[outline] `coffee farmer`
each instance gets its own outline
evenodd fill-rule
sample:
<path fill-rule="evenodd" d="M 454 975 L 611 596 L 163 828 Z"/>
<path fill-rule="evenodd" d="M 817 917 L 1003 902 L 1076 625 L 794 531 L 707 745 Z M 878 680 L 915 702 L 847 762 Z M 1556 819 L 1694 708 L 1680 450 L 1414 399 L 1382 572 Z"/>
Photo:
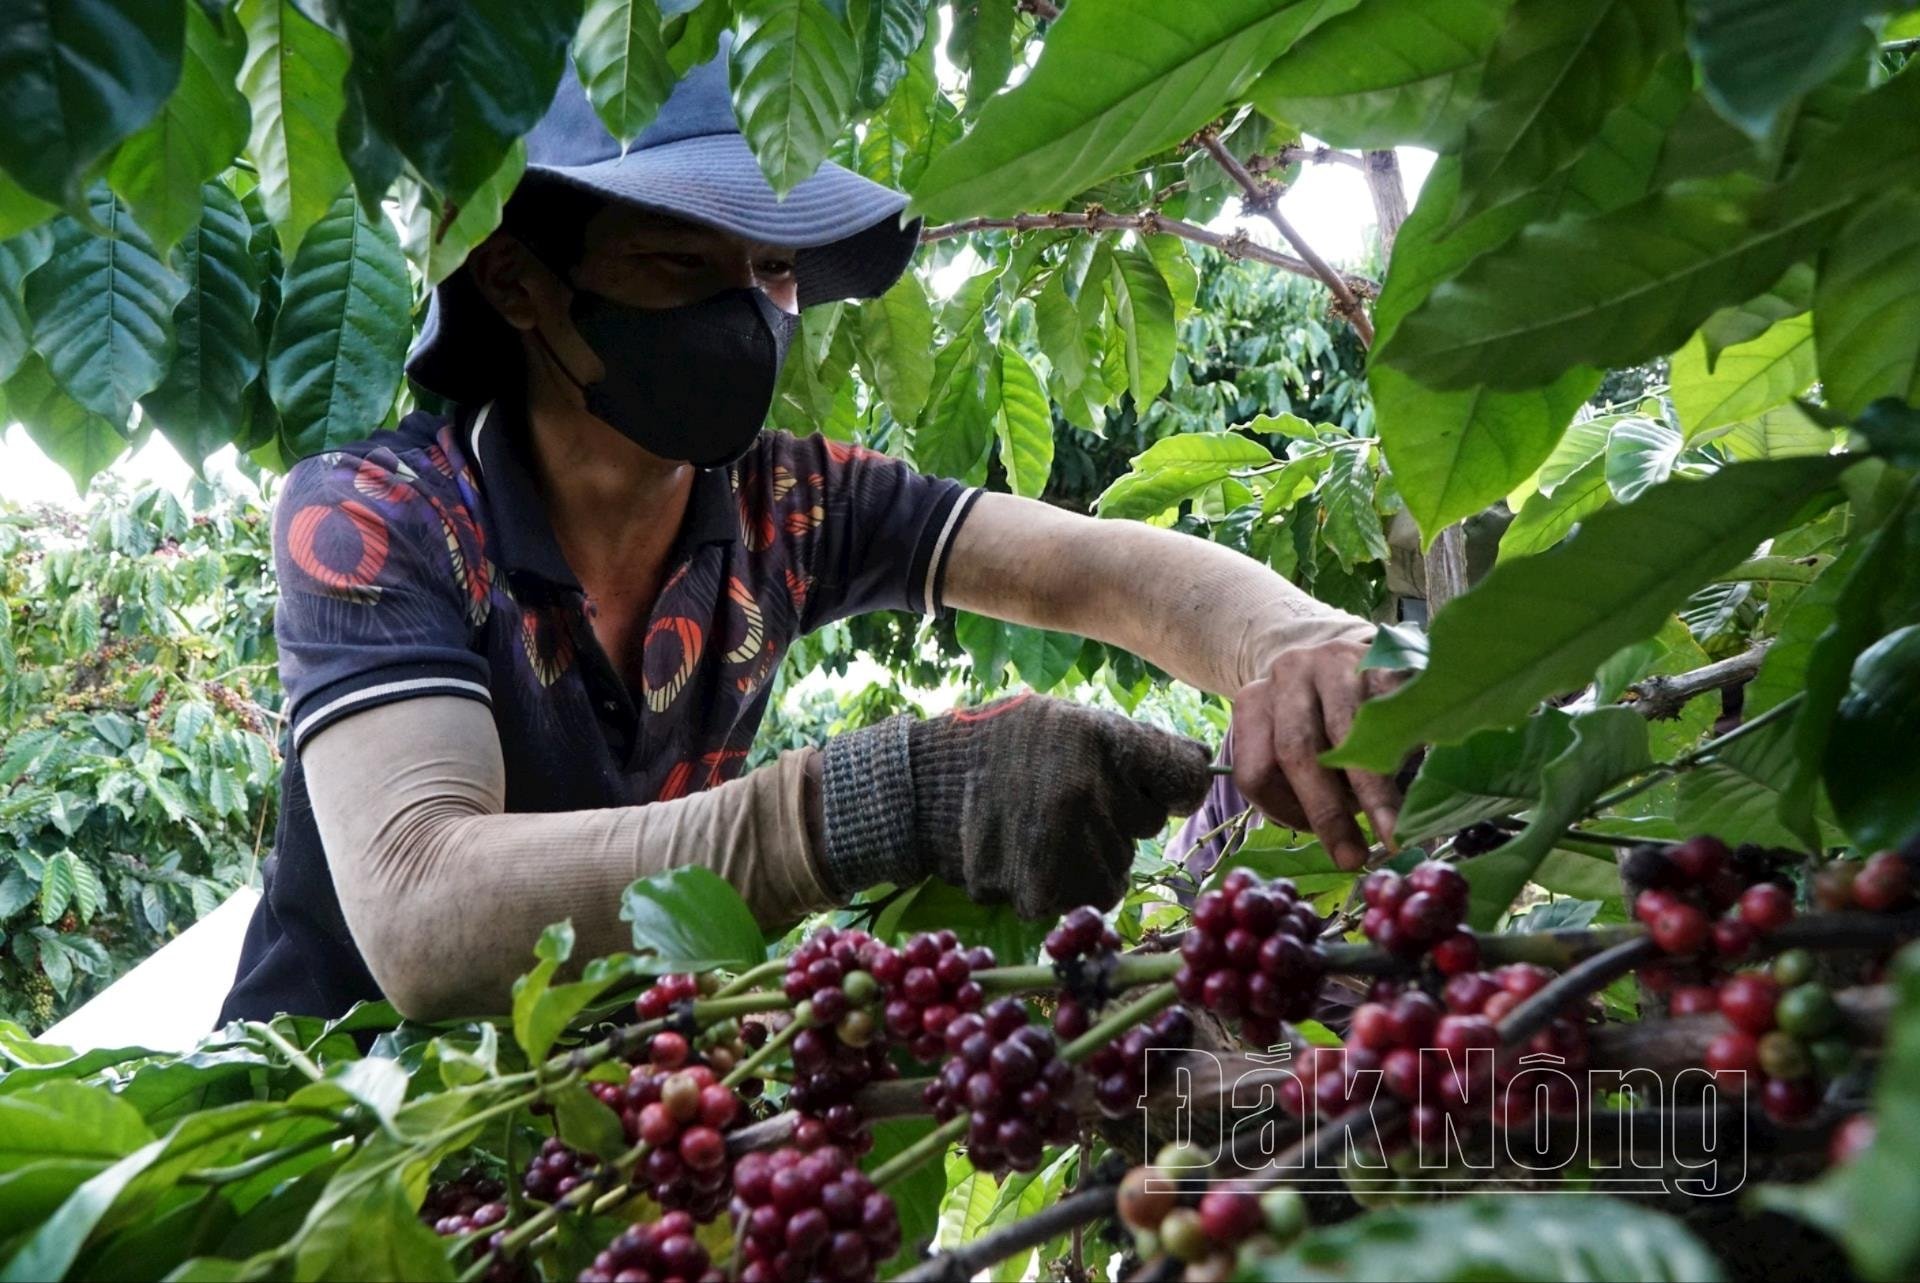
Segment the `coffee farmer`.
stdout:
<path fill-rule="evenodd" d="M 1032 695 L 924 721 L 902 717 L 741 772 L 780 660 L 799 635 L 860 611 L 956 608 L 1103 639 L 1233 702 L 1234 784 L 1273 817 L 1317 832 L 1346 867 L 1363 858 L 1357 811 L 1385 830 L 1397 804 L 1388 780 L 1321 768 L 1316 754 L 1343 736 L 1368 688 L 1356 669 L 1371 627 L 1316 603 L 1260 564 L 1211 543 L 1135 523 L 1100 523 L 1030 500 L 976 491 L 855 446 L 761 430 L 801 307 L 882 294 L 910 262 L 919 227 L 900 224 L 904 197 L 830 164 L 776 200 L 731 116 L 723 59 L 688 75 L 652 125 L 623 156 L 570 76 L 528 144 L 529 168 L 500 228 L 438 290 L 408 373 L 451 407 L 301 462 L 289 475 L 275 515 L 279 648 L 292 732 L 276 846 L 223 1018 L 333 1013 L 382 994 L 423 1019 L 501 1010 L 542 926 L 570 917 L 584 958 L 628 946 L 618 894 L 633 879 L 696 863 L 728 879 L 767 926 L 842 902 L 866 886 L 937 876 L 1031 916 L 1119 898 L 1136 840 L 1199 803 L 1209 784 L 1206 747 L 1111 714 Z"/>

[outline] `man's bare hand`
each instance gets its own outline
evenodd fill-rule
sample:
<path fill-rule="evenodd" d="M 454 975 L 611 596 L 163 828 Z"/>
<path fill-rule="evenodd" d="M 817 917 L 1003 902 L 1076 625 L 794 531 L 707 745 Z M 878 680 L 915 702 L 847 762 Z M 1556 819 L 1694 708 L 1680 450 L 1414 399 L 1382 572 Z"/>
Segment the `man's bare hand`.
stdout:
<path fill-rule="evenodd" d="M 1361 702 L 1395 688 L 1402 675 L 1380 669 L 1359 670 L 1367 643 L 1342 640 L 1288 650 L 1277 656 L 1267 674 L 1245 685 L 1235 696 L 1231 732 L 1234 782 L 1241 794 L 1275 822 L 1314 832 L 1341 869 L 1357 869 L 1365 863 L 1368 846 L 1353 816 L 1364 810 L 1378 839 L 1390 842 L 1401 800 L 1393 779 L 1375 773 L 1323 767 L 1318 756 L 1346 738 Z"/>

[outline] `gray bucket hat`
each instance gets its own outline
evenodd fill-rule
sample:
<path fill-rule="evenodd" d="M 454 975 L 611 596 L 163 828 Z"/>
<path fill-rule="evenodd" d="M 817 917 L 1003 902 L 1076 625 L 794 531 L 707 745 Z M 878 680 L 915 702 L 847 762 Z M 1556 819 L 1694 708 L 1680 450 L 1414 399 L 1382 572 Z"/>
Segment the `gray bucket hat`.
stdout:
<path fill-rule="evenodd" d="M 727 76 L 728 41 L 723 37 L 719 56 L 685 75 L 651 124 L 625 152 L 598 119 L 575 74 L 563 75 L 552 106 L 528 136 L 526 182 L 557 181 L 603 197 L 717 228 L 756 242 L 795 247 L 800 306 L 883 294 L 904 271 L 917 245 L 919 222 L 900 223 L 907 197 L 829 161 L 780 199 L 760 171 L 733 115 Z M 423 388 L 454 403 L 476 404 L 498 392 L 501 369 L 517 369 L 521 358 L 516 337 L 482 297 L 464 266 L 436 287 L 419 337 L 407 359 L 407 375 Z"/>

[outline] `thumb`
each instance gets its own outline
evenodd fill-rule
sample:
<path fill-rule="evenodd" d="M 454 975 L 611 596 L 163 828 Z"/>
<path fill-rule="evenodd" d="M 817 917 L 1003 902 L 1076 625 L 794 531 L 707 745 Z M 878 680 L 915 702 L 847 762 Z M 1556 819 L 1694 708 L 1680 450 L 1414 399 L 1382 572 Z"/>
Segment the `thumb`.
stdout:
<path fill-rule="evenodd" d="M 1202 742 L 1129 719 L 1122 746 L 1122 766 L 1129 780 L 1171 814 L 1188 815 L 1200 807 L 1211 787 L 1211 750 Z"/>

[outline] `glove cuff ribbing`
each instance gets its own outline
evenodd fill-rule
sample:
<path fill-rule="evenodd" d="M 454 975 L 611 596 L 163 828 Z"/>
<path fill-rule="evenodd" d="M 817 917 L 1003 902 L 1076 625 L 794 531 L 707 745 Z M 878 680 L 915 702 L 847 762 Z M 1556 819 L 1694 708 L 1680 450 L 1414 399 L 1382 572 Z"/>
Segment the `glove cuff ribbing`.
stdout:
<path fill-rule="evenodd" d="M 908 735 L 916 719 L 903 714 L 868 728 L 832 737 L 823 750 L 822 799 L 825 848 L 822 871 L 836 899 L 882 882 L 908 884 L 924 876 L 913 843 L 914 800 Z"/>

